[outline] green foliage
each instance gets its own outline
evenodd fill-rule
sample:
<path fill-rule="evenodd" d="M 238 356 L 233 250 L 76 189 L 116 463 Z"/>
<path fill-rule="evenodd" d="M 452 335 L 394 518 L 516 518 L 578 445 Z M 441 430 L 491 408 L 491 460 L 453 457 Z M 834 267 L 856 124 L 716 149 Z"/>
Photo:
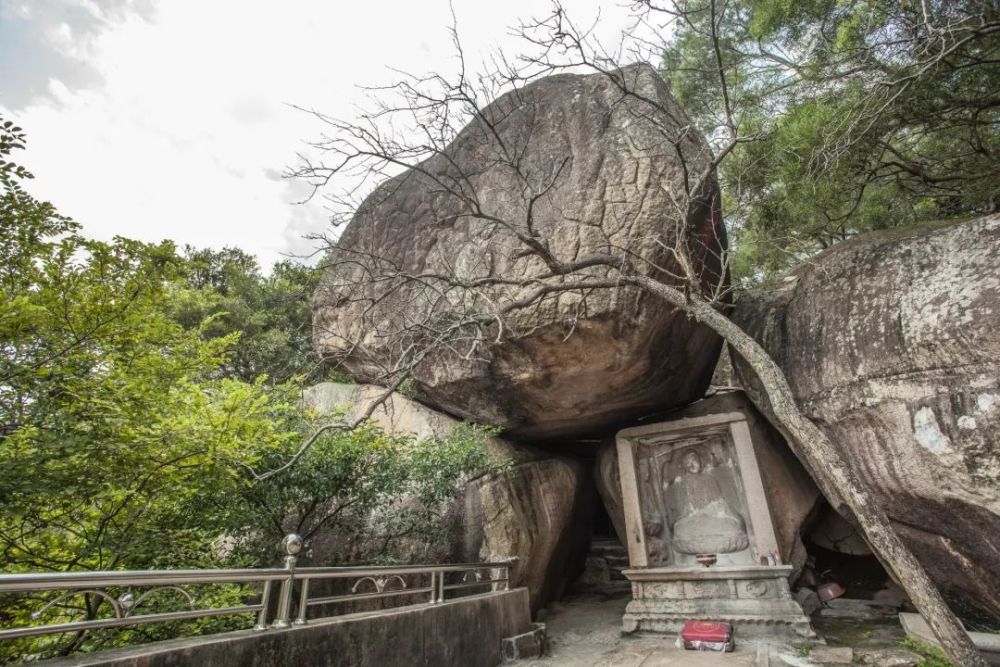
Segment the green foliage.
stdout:
<path fill-rule="evenodd" d="M 921 660 L 918 664 L 918 667 L 953 667 L 953 664 L 947 657 L 941 649 L 916 637 L 908 635 L 900 642 L 900 646 L 921 656 Z"/>
<path fill-rule="evenodd" d="M 0 501 L 6 508 L 0 521 L 0 544 L 8 569 L 47 569 L 145 567 L 191 558 L 201 540 L 199 516 L 187 513 L 202 495 L 220 493 L 235 481 L 229 466 L 247 456 L 242 444 L 251 440 L 275 448 L 297 437 L 282 424 L 282 413 L 296 409 L 287 396 L 264 392 L 263 386 L 214 377 L 235 337 L 203 339 L 197 330 L 187 331 L 161 311 L 166 283 L 181 265 L 169 244 L 151 246 L 119 238 L 109 245 L 72 235 L 17 247 L 19 238 L 0 231 L 0 249 L 34 268 L 5 276 L 0 307 L 0 374 L 3 404 Z"/>
<path fill-rule="evenodd" d="M 720 145 L 737 136 L 737 146 L 722 164 L 720 174 L 734 249 L 734 274 L 745 280 L 760 280 L 858 232 L 908 225 L 932 219 L 975 215 L 999 209 L 995 183 L 1000 171 L 1000 102 L 994 85 L 1000 74 L 1000 14 L 994 4 L 971 0 L 956 2 L 899 3 L 882 0 L 743 0 L 722 5 L 672 4 L 683 16 L 664 59 L 664 70 L 677 96 L 704 131 Z M 720 59 L 726 83 L 725 95 L 719 73 Z"/>
<path fill-rule="evenodd" d="M 201 327 L 204 335 L 215 339 L 240 334 L 220 371 L 228 377 L 251 382 L 264 375 L 273 382 L 280 383 L 296 378 L 313 382 L 328 379 L 344 381 L 345 377 L 321 366 L 314 354 L 311 339 L 309 302 L 322 270 L 288 261 L 276 262 L 269 276 L 263 275 L 254 257 L 236 248 L 227 248 L 221 251 L 188 249 L 184 250 L 187 266 L 184 278 L 172 285 L 168 301 L 171 316 L 188 328 Z"/>
<path fill-rule="evenodd" d="M 78 225 L 29 195 L 20 184 L 31 175 L 8 159 L 25 144 L 22 131 L 0 118 L 0 425 L 0 571 L 13 572 L 274 565 L 276 543 L 290 526 L 311 537 L 327 530 L 343 547 L 334 560 L 386 557 L 403 539 L 432 540 L 446 529 L 442 508 L 468 477 L 499 469 L 482 447 L 489 430 L 463 426 L 447 438 L 425 441 L 389 436 L 372 425 L 320 439 L 299 463 L 261 482 L 249 471 L 274 469 L 290 459 L 317 425 L 315 416 L 302 414 L 299 383 L 312 375 L 306 299 L 317 277 L 312 269 L 281 262 L 269 278 L 261 275 L 253 258 L 237 250 L 178 254 L 171 243 L 147 244 L 122 238 L 106 243 L 83 238 Z M 249 618 L 220 618 L 9 642 L 0 645 L 0 662 L 46 657 L 248 625 Z M 68 598 L 45 613 L 44 622 L 109 618 L 113 609 L 103 597 L 87 594 Z M 30 614 L 60 592 L 45 595 L 0 597 L 0 620 L 12 626 L 33 624 Z M 223 585 L 194 590 L 199 606 L 237 606 L 254 592 L 237 585 Z M 184 600 L 161 592 L 144 602 L 144 612 L 177 610 Z"/>
<path fill-rule="evenodd" d="M 25 172 L 12 167 L 3 191 L 0 231 L 0 458 L 0 563 L 4 571 L 146 568 L 219 564 L 210 546 L 225 525 L 221 518 L 200 510 L 204 498 L 227 494 L 244 482 L 239 467 L 257 461 L 244 443 L 255 442 L 260 451 L 288 446 L 299 437 L 288 421 L 298 413 L 296 394 L 220 377 L 218 371 L 238 335 L 204 338 L 199 327 L 186 329 L 162 311 L 171 283 L 182 277 L 185 265 L 169 243 L 150 245 L 119 238 L 108 244 L 82 238 L 75 223 L 57 214 L 50 204 L 33 199 L 19 186 Z M 157 631 L 143 630 L 5 643 L 3 657 L 38 655 L 90 649 Z M 93 596 L 77 596 L 52 611 L 57 619 L 100 618 L 110 613 L 109 606 Z M 43 601 L 20 598 L 4 602 L 4 613 L 15 624 L 30 622 L 28 614 Z M 226 628 L 232 621 L 201 621 Z M 21 146 L 8 142 L 7 151 Z"/>
<path fill-rule="evenodd" d="M 387 562 L 405 558 L 407 554 L 423 555 L 426 546 L 441 544 L 452 527 L 443 512 L 468 479 L 485 474 L 499 474 L 506 468 L 507 462 L 488 453 L 483 443 L 496 432 L 491 429 L 463 423 L 444 437 L 421 440 L 388 434 L 370 421 L 353 430 L 336 432 L 321 437 L 293 467 L 262 482 L 243 486 L 230 504 L 230 534 L 243 536 L 233 544 L 235 552 L 256 560 L 267 556 L 286 533 L 295 532 L 308 541 L 319 534 L 336 536 L 336 547 L 322 564 Z M 276 467 L 292 453 L 288 451 L 274 451 L 262 458 L 262 465 Z"/>

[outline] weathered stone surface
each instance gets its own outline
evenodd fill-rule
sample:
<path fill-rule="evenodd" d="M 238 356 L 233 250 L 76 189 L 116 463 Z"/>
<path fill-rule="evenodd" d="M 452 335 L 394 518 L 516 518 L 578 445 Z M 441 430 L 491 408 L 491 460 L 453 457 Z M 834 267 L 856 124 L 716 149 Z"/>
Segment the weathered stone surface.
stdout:
<path fill-rule="evenodd" d="M 854 660 L 854 656 L 853 649 L 849 647 L 836 647 L 818 646 L 813 648 L 809 655 L 810 661 L 820 665 L 829 665 L 852 664 Z"/>
<path fill-rule="evenodd" d="M 779 291 L 741 299 L 735 314 L 737 322 L 757 338 L 782 367 L 802 408 L 829 435 L 896 524 L 898 530 L 939 585 L 962 610 L 970 602 L 1000 618 L 1000 558 L 996 536 L 1000 534 L 1000 264 L 1000 215 L 863 236 L 833 247 L 793 272 Z M 736 361 L 742 381 L 752 390 L 748 372 Z M 839 505 L 834 489 L 823 489 L 829 499 Z M 756 393 L 753 400 L 766 408 L 766 398 Z"/>
<path fill-rule="evenodd" d="M 856 528 L 831 507 L 826 506 L 810 531 L 810 538 L 813 543 L 821 547 L 840 553 L 863 556 L 872 554 L 871 550 Z"/>
<path fill-rule="evenodd" d="M 821 496 L 818 488 L 782 438 L 760 414 L 742 392 L 732 391 L 705 399 L 658 419 L 678 419 L 730 412 L 742 413 L 747 421 L 765 490 L 783 563 L 793 564 L 793 582 L 805 562 L 806 554 L 801 538 L 802 527 L 813 512 Z M 622 544 L 626 541 L 616 446 L 609 442 L 598 451 L 595 474 L 598 490 Z"/>
<path fill-rule="evenodd" d="M 483 111 L 493 128 L 475 120 L 444 151 L 377 188 L 341 235 L 313 301 L 314 340 L 317 350 L 363 381 L 376 381 L 403 347 L 397 332 L 407 329 L 407 343 L 436 326 L 488 310 L 487 302 L 507 304 L 524 297 L 538 285 L 480 287 L 477 295 L 451 293 L 447 299 L 414 280 L 384 299 L 385 284 L 370 277 L 392 273 L 447 274 L 467 281 L 492 276 L 514 281 L 540 272 L 545 265 L 516 238 L 509 225 L 525 231 L 530 200 L 532 228 L 555 257 L 566 262 L 599 253 L 627 251 L 644 259 L 641 270 L 654 274 L 672 266 L 668 248 L 683 233 L 707 282 L 718 280 L 718 247 L 725 243 L 715 178 L 710 178 L 692 207 L 679 212 L 675 201 L 685 190 L 685 177 L 708 169 L 709 148 L 671 96 L 666 84 L 649 65 L 635 65 L 613 75 L 559 75 L 545 78 L 497 100 Z M 493 329 L 475 351 L 437 349 L 415 370 L 416 389 L 421 400 L 448 413 L 502 426 L 519 437 L 548 438 L 586 433 L 648 412 L 684 404 L 704 394 L 721 346 L 718 337 L 655 298 L 631 288 L 555 294 L 533 306 L 508 313 L 503 341 L 495 341 Z M 520 174 L 501 161 L 498 138 L 518 156 Z M 589 276 L 606 276 L 609 270 L 595 267 L 584 272 Z M 470 216 L 470 198 L 482 212 Z M 503 220 L 505 224 L 487 224 L 485 216 Z M 462 197 L 453 193 L 459 186 L 472 195 Z M 657 100 L 663 111 L 641 99 Z M 623 86 L 638 95 L 622 95 Z"/>
<path fill-rule="evenodd" d="M 536 610 L 548 602 L 560 598 L 567 585 L 577 576 L 589 538 L 589 518 L 594 499 L 591 487 L 587 484 L 585 467 L 579 461 L 558 457 L 518 464 L 508 478 L 496 480 L 479 480 L 471 482 L 465 495 L 463 516 L 464 538 L 462 553 L 474 560 L 487 561 L 518 557 L 512 568 L 513 584 L 528 587 L 531 593 L 532 609 Z"/>
<path fill-rule="evenodd" d="M 857 649 L 855 657 L 862 665 L 872 665 L 878 667 L 917 667 L 923 659 L 919 655 L 901 648 L 872 648 L 868 649 Z"/>
<path fill-rule="evenodd" d="M 558 597 L 575 574 L 575 559 L 581 559 L 589 536 L 586 521 L 594 501 L 583 465 L 575 460 L 555 456 L 499 438 L 491 438 L 486 445 L 491 452 L 509 459 L 513 465 L 511 474 L 498 478 L 482 478 L 470 481 L 451 511 L 459 528 L 453 544 L 429 545 L 419 554 L 419 558 L 435 560 L 454 558 L 465 562 L 498 560 L 517 557 L 511 571 L 511 586 L 526 586 L 530 591 L 533 610 Z M 414 434 L 419 438 L 443 436 L 458 424 L 456 420 L 398 394 L 394 394 L 371 416 L 386 432 Z M 322 414 L 346 407 L 350 414 L 359 415 L 385 392 L 380 386 L 323 383 L 304 390 L 304 403 Z"/>
<path fill-rule="evenodd" d="M 539 657 L 545 654 L 546 638 L 546 631 L 544 623 L 533 623 L 533 628 L 529 631 L 510 637 L 504 638 L 502 642 L 502 652 L 504 664 L 520 660 Z"/>
<path fill-rule="evenodd" d="M 822 604 L 815 590 L 809 588 L 803 587 L 795 592 L 794 598 L 801 608 L 806 616 L 810 616 L 820 608 Z"/>

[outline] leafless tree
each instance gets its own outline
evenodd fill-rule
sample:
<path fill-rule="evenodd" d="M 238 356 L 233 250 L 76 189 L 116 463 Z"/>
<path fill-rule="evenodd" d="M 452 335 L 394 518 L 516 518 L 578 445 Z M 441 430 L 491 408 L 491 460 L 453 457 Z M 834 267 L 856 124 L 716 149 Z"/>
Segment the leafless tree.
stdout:
<path fill-rule="evenodd" d="M 336 222 L 352 221 L 348 244 L 334 234 L 326 239 L 331 249 L 324 298 L 352 304 L 357 315 L 352 327 L 322 332 L 338 341 L 336 359 L 367 379 L 397 390 L 429 358 L 477 359 L 489 345 L 531 334 L 533 313 L 567 294 L 578 301 L 578 319 L 585 319 L 588 299 L 610 291 L 651 295 L 717 333 L 754 372 L 776 426 L 803 457 L 824 488 L 834 490 L 852 512 L 868 543 L 909 595 L 957 665 L 985 664 L 917 559 L 897 535 L 883 509 L 821 429 L 804 416 L 780 367 L 759 343 L 727 317 L 732 295 L 727 276 L 728 255 L 723 238 L 692 238 L 687 228 L 692 217 L 716 214 L 719 203 L 713 189 L 716 170 L 738 144 L 755 139 L 741 134 L 738 101 L 731 98 L 717 29 L 725 19 L 726 3 L 707 0 L 715 46 L 723 112 L 711 149 L 692 152 L 691 128 L 660 121 L 675 112 L 666 101 L 635 86 L 625 62 L 659 47 L 656 43 L 622 43 L 611 52 L 595 40 L 590 31 L 573 23 L 558 3 L 549 15 L 522 24 L 517 31 L 526 49 L 514 58 L 498 53 L 477 76 L 469 73 L 456 33 L 458 74 L 401 75 L 395 85 L 371 91 L 378 103 L 357 121 L 341 121 L 313 111 L 329 130 L 294 175 L 308 180 L 330 202 Z M 565 72 L 599 74 L 618 90 L 621 105 L 637 120 L 659 131 L 684 171 L 684 190 L 673 198 L 675 225 L 634 243 L 618 244 L 609 236 L 599 251 L 568 258 L 555 247 L 542 218 L 561 215 L 550 203 L 568 168 L 570 156 L 556 157 L 545 170 L 534 169 L 522 159 L 531 144 L 530 127 L 516 139 L 502 129 L 528 85 L 542 77 Z M 422 186 L 438 221 L 478 226 L 497 239 L 488 252 L 413 271 L 384 250 L 387 240 L 377 232 L 376 209 L 413 178 Z M 499 215 L 479 185 L 485 172 L 501 170 L 515 183 L 516 214 Z M 475 145 L 477 169 L 454 161 L 448 149 L 457 140 Z M 685 20 L 684 6 L 656 7 L 641 2 L 639 19 L 649 21 L 653 10 L 674 20 Z M 350 428 L 352 424 L 333 424 L 326 428 Z M 571 336 L 577 321 L 565 323 Z"/>

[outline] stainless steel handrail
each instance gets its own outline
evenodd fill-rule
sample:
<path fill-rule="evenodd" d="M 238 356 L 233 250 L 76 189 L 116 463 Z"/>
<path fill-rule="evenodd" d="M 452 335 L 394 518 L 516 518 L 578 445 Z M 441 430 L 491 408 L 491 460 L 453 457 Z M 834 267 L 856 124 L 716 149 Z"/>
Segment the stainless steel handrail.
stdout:
<path fill-rule="evenodd" d="M 47 573 L 31 573 L 0 575 L 0 593 L 27 591 L 57 590 L 85 586 L 89 587 L 163 585 L 221 583 L 241 583 L 283 579 L 287 574 L 286 569 L 275 568 L 269 569 L 220 570 L 104 571 L 57 572 Z"/>
<path fill-rule="evenodd" d="M 281 628 L 307 623 L 310 608 L 340 603 L 421 596 L 421 601 L 399 606 L 444 602 L 446 591 L 482 588 L 496 590 L 509 588 L 511 561 L 423 565 L 324 567 L 296 568 L 297 556 L 303 545 L 301 538 L 293 534 L 283 540 L 286 555 L 284 568 L 256 569 L 64 572 L 0 575 L 0 593 L 20 593 L 64 590 L 68 592 L 49 601 L 31 616 L 37 621 L 45 611 L 59 602 L 78 595 L 96 594 L 110 604 L 113 617 L 0 629 L 0 640 L 218 616 L 257 613 L 256 629 Z M 254 604 L 222 608 L 194 608 L 194 597 L 180 586 L 226 584 L 261 585 L 260 600 Z M 192 608 L 188 610 L 142 614 L 133 613 L 151 594 L 160 591 L 173 591 L 182 595 Z M 319 580 L 355 580 L 349 593 L 309 598 L 310 583 Z M 274 616 L 269 623 L 273 582 L 280 582 Z M 297 582 L 300 586 L 296 614 L 292 622 L 292 594 Z M 463 574 L 461 582 L 447 584 L 447 576 Z M 137 597 L 129 590 L 135 587 L 152 587 Z M 424 583 L 407 582 L 406 577 L 424 578 Z M 120 593 L 115 597 L 103 588 L 117 589 Z M 483 576 L 484 571 L 491 571 L 488 577 Z"/>

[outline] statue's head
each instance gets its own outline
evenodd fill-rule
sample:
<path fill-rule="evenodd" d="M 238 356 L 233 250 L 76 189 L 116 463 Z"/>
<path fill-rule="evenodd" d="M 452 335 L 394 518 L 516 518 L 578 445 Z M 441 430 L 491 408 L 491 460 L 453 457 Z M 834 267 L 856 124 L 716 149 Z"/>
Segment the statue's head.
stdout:
<path fill-rule="evenodd" d="M 682 457 L 682 465 L 689 473 L 696 474 L 701 472 L 702 468 L 702 462 L 698 452 L 692 449 L 684 453 Z"/>

